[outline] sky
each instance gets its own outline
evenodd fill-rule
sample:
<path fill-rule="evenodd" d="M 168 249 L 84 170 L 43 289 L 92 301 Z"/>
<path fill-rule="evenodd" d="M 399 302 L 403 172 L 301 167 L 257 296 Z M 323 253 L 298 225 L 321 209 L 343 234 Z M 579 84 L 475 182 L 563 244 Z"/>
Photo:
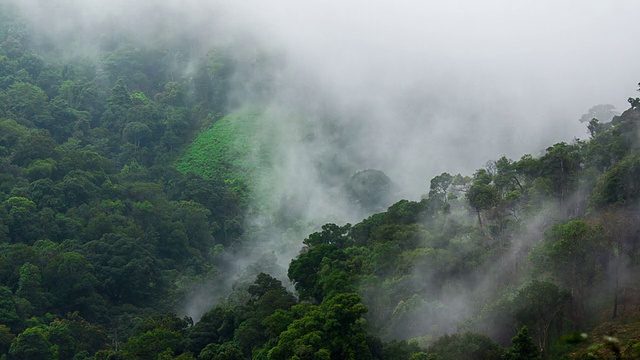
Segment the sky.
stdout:
<path fill-rule="evenodd" d="M 518 1 L 492 0 L 480 2 L 462 1 L 279 1 L 269 2 L 236 2 L 229 10 L 242 26 L 257 30 L 264 40 L 286 50 L 294 74 L 311 73 L 347 112 L 366 109 L 370 116 L 360 120 L 360 149 L 366 149 L 372 165 L 382 169 L 413 197 L 426 189 L 416 178 L 429 178 L 443 171 L 469 173 L 491 160 L 506 155 L 515 159 L 526 153 L 537 154 L 552 143 L 587 137 L 585 126 L 576 121 L 592 106 L 603 103 L 613 104 L 621 111 L 627 108 L 626 97 L 635 96 L 636 84 L 640 80 L 639 51 L 633 44 L 636 32 L 633 14 L 640 10 L 640 3 L 631 1 Z"/>

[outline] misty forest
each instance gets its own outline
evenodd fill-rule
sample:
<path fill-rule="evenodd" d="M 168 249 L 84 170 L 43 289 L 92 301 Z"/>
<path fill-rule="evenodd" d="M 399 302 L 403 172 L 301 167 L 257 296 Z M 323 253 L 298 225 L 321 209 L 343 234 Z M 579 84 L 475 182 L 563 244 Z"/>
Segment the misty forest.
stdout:
<path fill-rule="evenodd" d="M 157 4 L 153 2 L 2 0 L 0 4 L 0 360 L 313 359 L 443 360 L 476 359 L 640 359 L 640 100 L 637 96 L 638 68 L 615 65 L 616 51 L 606 44 L 603 58 L 574 51 L 584 60 L 607 58 L 584 71 L 617 80 L 607 72 L 608 61 L 622 73 L 613 99 L 594 89 L 615 84 L 576 76 L 577 72 L 559 70 L 545 87 L 533 59 L 514 70 L 490 59 L 491 43 L 462 45 L 459 35 L 448 38 L 446 48 L 468 50 L 472 56 L 429 53 L 439 42 L 426 36 L 424 53 L 418 45 L 396 45 L 390 27 L 366 36 L 345 32 L 325 44 L 319 37 L 281 25 L 289 17 L 274 11 L 263 18 L 280 18 L 271 28 L 256 17 L 242 21 L 246 9 L 232 10 L 198 0 Z M 548 58 L 550 53 L 525 45 L 503 56 Z M 346 9 L 321 30 L 330 37 L 341 19 L 352 18 Z M 570 40 L 546 47 L 582 46 L 566 26 Z M 609 28 L 609 23 L 587 22 L 594 32 Z M 464 61 L 483 63 L 465 72 Z M 376 55 L 377 40 L 390 48 Z M 585 44 L 600 37 L 584 34 Z M 323 22 L 329 12 L 314 11 Z M 487 39 L 503 31 L 486 30 Z M 268 13 L 256 3 L 255 13 Z"/>

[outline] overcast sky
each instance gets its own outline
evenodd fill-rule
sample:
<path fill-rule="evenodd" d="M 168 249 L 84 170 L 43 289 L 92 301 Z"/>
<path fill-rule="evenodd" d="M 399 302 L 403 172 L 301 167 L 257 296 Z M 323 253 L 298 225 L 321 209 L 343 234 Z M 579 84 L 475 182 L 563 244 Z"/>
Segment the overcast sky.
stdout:
<path fill-rule="evenodd" d="M 264 2 L 236 2 L 232 11 L 243 26 L 257 29 L 266 40 L 282 46 L 292 59 L 292 65 L 314 73 L 347 104 L 366 104 L 375 115 L 364 123 L 371 135 L 363 142 L 380 144 L 367 149 L 394 180 L 411 187 L 412 181 L 421 176 L 429 177 L 443 171 L 470 171 L 504 154 L 516 159 L 528 152 L 536 154 L 554 142 L 586 137 L 585 127 L 576 120 L 594 104 L 613 103 L 620 111 L 627 108 L 627 96 L 634 96 L 640 76 L 639 49 L 633 45 L 638 32 L 634 14 L 640 13 L 640 2 L 634 1 L 405 1 L 280 1 Z"/>

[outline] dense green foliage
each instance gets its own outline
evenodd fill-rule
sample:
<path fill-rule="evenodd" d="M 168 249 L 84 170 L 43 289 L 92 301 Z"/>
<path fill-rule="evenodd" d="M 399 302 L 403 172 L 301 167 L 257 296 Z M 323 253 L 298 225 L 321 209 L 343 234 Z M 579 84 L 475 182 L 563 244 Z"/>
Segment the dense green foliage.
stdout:
<path fill-rule="evenodd" d="M 170 44 L 143 44 L 122 34 L 103 42 L 94 58 L 65 59 L 45 45 L 33 42 L 25 25 L 0 3 L 0 157 L 0 357 L 6 359 L 440 359 L 636 358 L 640 355 L 638 310 L 640 164 L 638 99 L 630 99 L 631 108 L 612 119 L 589 119 L 590 140 L 553 144 L 539 156 L 526 155 L 516 161 L 503 157 L 467 176 L 444 173 L 424 182 L 426 195 L 419 201 L 402 200 L 383 210 L 395 187 L 385 174 L 374 169 L 346 175 L 345 196 L 375 214 L 356 224 L 326 224 L 305 238 L 292 241 L 303 249 L 290 263 L 287 274 L 295 293 L 273 276 L 251 267 L 227 297 L 210 306 L 198 321 L 176 315 L 193 287 L 218 274 L 218 279 L 235 275 L 234 255 L 259 244 L 246 239 L 263 239 L 268 230 L 245 221 L 252 189 L 274 185 L 263 183 L 275 156 L 267 140 L 273 133 L 258 109 L 232 107 L 231 82 L 239 64 L 224 48 L 198 54 L 187 41 Z M 295 214 L 281 223 L 297 227 Z"/>
<path fill-rule="evenodd" d="M 126 39 L 102 48 L 95 62 L 81 59 L 58 63 L 49 53 L 38 54 L 31 46 L 29 32 L 4 7 L 0 45 L 2 67 L 0 93 L 0 252 L 2 351 L 12 358 L 81 358 L 126 342 L 141 318 L 174 309 L 194 280 L 218 270 L 211 255 L 240 237 L 244 205 L 240 194 L 222 179 L 206 179 L 192 173 L 180 173 L 173 165 L 181 146 L 188 143 L 203 125 L 204 114 L 225 111 L 224 89 L 216 97 L 200 91 L 188 92 L 195 84 L 222 84 L 224 73 L 207 71 L 209 54 L 200 61 L 200 78 L 176 77 L 172 70 L 175 65 L 158 50 Z M 168 340 L 174 335 L 154 333 L 147 335 Z"/>
<path fill-rule="evenodd" d="M 248 112 L 244 113 L 238 112 L 220 119 L 208 130 L 201 132 L 197 138 L 191 143 L 187 152 L 177 166 L 178 170 L 187 173 L 192 172 L 206 178 L 220 178 L 225 181 L 233 184 L 238 183 L 245 183 L 251 180 L 259 169 L 255 169 L 255 165 L 248 162 L 258 143 L 255 138 L 260 132 L 258 121 L 260 114 L 255 112 Z M 268 151 L 262 153 L 268 154 Z"/>

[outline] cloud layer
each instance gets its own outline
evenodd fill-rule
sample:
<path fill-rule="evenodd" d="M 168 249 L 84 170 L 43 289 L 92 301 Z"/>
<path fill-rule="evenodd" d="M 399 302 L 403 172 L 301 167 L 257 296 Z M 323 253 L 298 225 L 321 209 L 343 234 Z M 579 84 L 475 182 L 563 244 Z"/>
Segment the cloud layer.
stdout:
<path fill-rule="evenodd" d="M 632 15 L 640 9 L 640 4 L 633 1 L 541 1 L 533 3 L 496 0 L 482 2 L 452 1 L 443 2 L 397 1 L 325 1 L 303 2 L 289 0 L 263 1 L 141 1 L 137 2 L 90 0 L 21 0 L 15 2 L 44 34 L 71 45 L 75 42 L 85 44 L 115 29 L 128 31 L 143 39 L 171 39 L 186 35 L 198 39 L 203 48 L 249 33 L 261 39 L 265 47 L 286 53 L 287 62 L 280 79 L 281 96 L 295 102 L 301 79 L 307 79 L 306 86 L 321 89 L 317 94 L 329 99 L 342 118 L 357 122 L 358 150 L 366 154 L 371 166 L 381 168 L 413 196 L 422 191 L 429 178 L 442 171 L 470 171 L 503 154 L 517 157 L 526 152 L 536 152 L 553 142 L 586 135 L 576 120 L 590 107 L 599 103 L 610 103 L 624 108 L 626 96 L 632 95 L 640 73 L 636 60 L 639 52 L 634 45 L 635 21 Z M 414 183 L 418 177 L 423 179 L 423 184 Z"/>

